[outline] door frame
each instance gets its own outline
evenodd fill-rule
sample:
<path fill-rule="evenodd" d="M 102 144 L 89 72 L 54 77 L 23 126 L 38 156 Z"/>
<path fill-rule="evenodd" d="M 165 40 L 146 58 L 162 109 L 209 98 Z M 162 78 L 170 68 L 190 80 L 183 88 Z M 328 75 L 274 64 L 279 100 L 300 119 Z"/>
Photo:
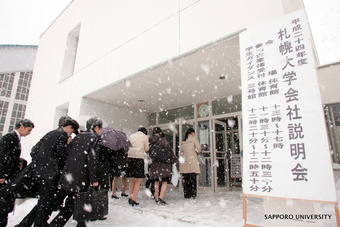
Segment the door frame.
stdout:
<path fill-rule="evenodd" d="M 229 171 L 228 164 L 229 160 L 226 158 L 225 164 L 226 172 L 226 186 L 220 187 L 218 185 L 218 177 L 217 172 L 218 174 L 217 167 L 218 159 L 223 159 L 219 157 L 217 157 L 217 152 L 220 152 L 217 150 L 216 143 L 216 124 L 222 125 L 224 128 L 223 135 L 224 133 L 224 139 L 223 144 L 224 142 L 224 148 L 227 149 L 227 135 L 228 137 L 227 130 L 227 123 L 221 121 L 217 119 L 212 119 L 212 132 L 211 130 L 212 136 L 212 157 L 213 163 L 217 163 L 213 165 L 212 166 L 212 171 L 213 175 L 212 180 L 212 184 L 214 193 L 224 191 L 229 191 L 230 182 L 229 181 Z"/>
<path fill-rule="evenodd" d="M 240 111 L 236 112 L 219 115 L 212 116 L 210 121 L 211 123 L 210 128 L 214 127 L 211 131 L 211 142 L 209 143 L 213 144 L 215 139 L 215 127 L 214 121 L 219 121 L 218 119 L 226 118 L 230 118 L 232 117 L 237 118 L 238 127 L 239 141 L 239 145 L 241 157 L 241 170 L 243 166 L 243 157 L 242 159 L 243 153 L 243 139 L 242 132 L 243 134 L 242 125 L 242 112 Z M 230 184 L 230 179 L 229 177 L 230 173 L 230 169 L 228 168 L 227 186 L 218 188 L 217 185 L 217 180 L 216 178 L 216 183 L 212 186 L 212 190 L 215 192 L 223 191 L 231 189 Z M 227 147 L 227 140 L 228 132 L 225 138 L 225 144 Z M 230 161 L 228 158 L 227 160 L 227 165 Z M 215 157 L 216 156 L 215 152 L 213 152 Z M 216 169 L 215 172 L 216 174 Z"/>

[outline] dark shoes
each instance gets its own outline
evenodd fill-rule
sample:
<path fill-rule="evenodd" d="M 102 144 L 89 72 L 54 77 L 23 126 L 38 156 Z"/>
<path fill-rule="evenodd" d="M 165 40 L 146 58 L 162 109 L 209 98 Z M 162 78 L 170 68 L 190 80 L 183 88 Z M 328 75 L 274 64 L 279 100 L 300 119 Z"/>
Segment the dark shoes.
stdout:
<path fill-rule="evenodd" d="M 98 217 L 100 218 L 90 219 L 90 221 L 94 221 L 101 220 L 99 221 L 105 220 L 108 218 L 106 217 Z"/>
<path fill-rule="evenodd" d="M 137 205 L 135 206 L 139 205 L 139 203 L 135 201 L 130 198 L 129 197 L 128 203 L 133 206 L 134 206 Z"/>
<path fill-rule="evenodd" d="M 115 195 L 111 195 L 111 198 L 114 199 L 121 199 L 119 197 Z"/>
<path fill-rule="evenodd" d="M 157 201 L 155 202 L 159 205 L 167 205 L 167 204 L 163 199 L 159 198 L 154 200 Z"/>
<path fill-rule="evenodd" d="M 121 199 L 119 197 L 115 195 L 111 195 L 111 198 L 114 199 Z M 124 197 L 128 197 L 128 195 L 124 193 L 121 193 L 121 196 Z"/>
<path fill-rule="evenodd" d="M 184 195 L 184 198 L 187 199 L 196 199 L 196 195 Z"/>

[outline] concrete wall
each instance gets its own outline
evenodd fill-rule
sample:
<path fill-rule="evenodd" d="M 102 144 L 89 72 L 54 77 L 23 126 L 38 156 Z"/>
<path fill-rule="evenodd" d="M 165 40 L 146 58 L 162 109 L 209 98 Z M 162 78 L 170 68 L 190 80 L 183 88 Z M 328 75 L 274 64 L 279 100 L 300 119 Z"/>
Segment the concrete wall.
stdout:
<path fill-rule="evenodd" d="M 334 64 L 327 66 L 319 68 L 317 71 L 318 80 L 321 94 L 322 103 L 325 104 L 340 102 L 339 90 L 339 86 L 338 86 L 340 81 L 339 77 L 340 73 L 340 63 L 336 63 L 338 64 Z"/>
<path fill-rule="evenodd" d="M 146 1 L 119 0 L 117 1 L 105 0 L 94 2 L 90 0 L 74 0 L 44 33 L 41 38 L 39 45 L 26 115 L 37 124 L 31 136 L 27 138 L 26 151 L 43 135 L 57 126 L 57 120 L 61 114 L 66 113 L 72 117 L 80 116 L 84 105 L 83 96 L 97 90 L 165 60 L 184 53 L 193 49 L 251 26 L 265 22 L 284 14 L 281 0 L 265 0 L 259 1 L 243 0 L 237 1 L 227 0 L 207 0 L 197 1 L 193 0 L 167 1 L 150 0 Z M 63 62 L 67 39 L 70 32 L 78 26 L 80 27 L 79 36 L 78 51 L 73 75 L 66 78 L 62 77 Z M 132 113 L 128 115 L 122 114 L 127 111 L 120 110 L 115 112 L 116 116 L 112 116 L 110 120 L 114 126 L 113 119 L 120 119 L 117 125 L 129 131 L 135 131 L 138 124 L 145 125 L 145 114 Z M 138 116 L 142 119 L 132 124 L 125 123 Z M 108 105 L 103 104 L 107 110 Z M 117 108 L 112 107 L 114 112 Z"/>
<path fill-rule="evenodd" d="M 138 111 L 128 109 L 114 106 L 101 102 L 95 100 L 87 99 L 83 99 L 81 110 L 81 116 L 97 116 L 104 120 L 107 125 L 115 129 L 124 131 L 128 135 L 129 135 L 137 131 L 138 128 L 142 126 L 146 127 L 147 117 L 147 113 L 142 113 Z"/>

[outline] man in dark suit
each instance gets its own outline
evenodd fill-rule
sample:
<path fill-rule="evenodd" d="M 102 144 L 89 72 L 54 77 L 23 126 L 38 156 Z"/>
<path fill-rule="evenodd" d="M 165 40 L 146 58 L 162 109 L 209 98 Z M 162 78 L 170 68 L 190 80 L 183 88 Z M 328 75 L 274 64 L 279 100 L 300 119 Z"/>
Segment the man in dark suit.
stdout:
<path fill-rule="evenodd" d="M 0 188 L 4 187 L 8 183 L 17 175 L 24 166 L 23 163 L 23 159 L 20 159 L 21 151 L 21 146 L 20 141 L 21 137 L 25 137 L 25 136 L 29 135 L 34 127 L 34 123 L 28 119 L 24 119 L 17 122 L 15 126 L 15 130 L 10 132 L 6 134 L 0 138 Z M 2 213 L 0 209 L 0 226 L 7 226 L 8 214 L 7 212 Z"/>
<path fill-rule="evenodd" d="M 65 118 L 62 123 L 61 127 L 58 128 L 47 133 L 40 141 L 40 145 L 36 156 L 32 161 L 34 164 L 30 174 L 30 176 L 36 183 L 37 181 L 39 186 L 38 191 L 39 198 L 37 204 L 28 216 L 34 218 L 34 226 L 39 227 L 39 226 L 44 227 L 48 225 L 47 222 L 51 213 L 52 213 L 54 197 L 57 191 L 57 185 L 61 171 L 60 163 L 64 163 L 64 162 L 68 155 L 67 145 L 69 144 L 72 138 L 71 133 L 78 133 L 79 125 L 73 118 Z"/>
<path fill-rule="evenodd" d="M 34 226 L 48 226 L 47 221 L 53 209 L 54 196 L 57 194 L 57 183 L 59 179 L 61 170 L 61 163 L 63 163 L 68 155 L 67 146 L 72 139 L 71 134 L 78 132 L 79 125 L 76 121 L 69 117 L 61 117 L 59 123 L 59 127 L 45 134 L 35 146 L 31 153 L 32 158 L 32 162 L 30 165 L 30 169 L 28 174 L 32 182 L 35 182 L 38 186 L 37 192 L 39 200 L 37 204 L 24 218 L 17 226 L 31 226 L 34 222 Z"/>

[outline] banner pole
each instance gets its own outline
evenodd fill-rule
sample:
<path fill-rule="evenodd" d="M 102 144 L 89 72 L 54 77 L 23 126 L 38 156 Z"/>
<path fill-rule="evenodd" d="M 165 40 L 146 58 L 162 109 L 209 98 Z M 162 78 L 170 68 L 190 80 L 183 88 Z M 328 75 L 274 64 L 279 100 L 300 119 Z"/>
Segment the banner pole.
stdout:
<path fill-rule="evenodd" d="M 245 195 L 243 195 L 243 223 L 244 221 L 243 226 L 246 227 L 247 225 L 247 200 Z"/>
<path fill-rule="evenodd" d="M 340 226 L 340 218 L 338 204 L 337 203 L 334 205 L 335 209 L 335 214 L 336 218 L 337 226 Z"/>

